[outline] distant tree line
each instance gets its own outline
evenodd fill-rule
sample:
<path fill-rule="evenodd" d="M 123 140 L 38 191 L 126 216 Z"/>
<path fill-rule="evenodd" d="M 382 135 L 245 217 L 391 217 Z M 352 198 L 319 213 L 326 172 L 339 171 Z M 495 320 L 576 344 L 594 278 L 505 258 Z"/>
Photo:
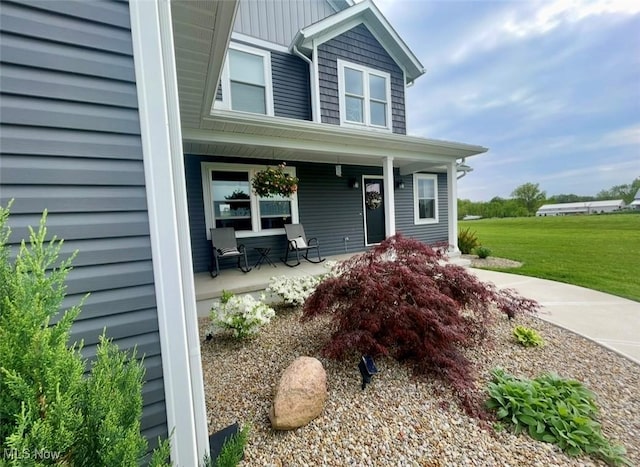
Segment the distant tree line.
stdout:
<path fill-rule="evenodd" d="M 461 219 L 468 215 L 472 215 L 484 217 L 520 217 L 533 216 L 542 204 L 549 204 L 603 200 L 622 199 L 628 204 L 633 201 L 635 195 L 640 188 L 640 176 L 629 184 L 617 185 L 605 190 L 598 192 L 596 196 L 581 196 L 573 194 L 560 194 L 547 197 L 545 191 L 541 191 L 538 183 L 526 183 L 515 188 L 511 194 L 511 198 L 494 197 L 488 202 L 476 202 L 466 199 L 458 199 L 458 218 Z"/>

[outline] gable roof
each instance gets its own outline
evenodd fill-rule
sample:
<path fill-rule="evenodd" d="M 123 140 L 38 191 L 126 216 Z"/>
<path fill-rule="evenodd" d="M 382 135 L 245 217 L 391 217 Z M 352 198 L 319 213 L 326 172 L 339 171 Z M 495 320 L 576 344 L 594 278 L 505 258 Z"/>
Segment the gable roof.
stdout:
<path fill-rule="evenodd" d="M 410 83 L 426 72 L 424 67 L 371 0 L 365 0 L 324 19 L 299 30 L 294 38 L 290 48 L 296 48 L 306 55 L 311 56 L 314 46 L 328 41 L 360 24 L 364 24 L 404 72 L 406 83 Z"/>

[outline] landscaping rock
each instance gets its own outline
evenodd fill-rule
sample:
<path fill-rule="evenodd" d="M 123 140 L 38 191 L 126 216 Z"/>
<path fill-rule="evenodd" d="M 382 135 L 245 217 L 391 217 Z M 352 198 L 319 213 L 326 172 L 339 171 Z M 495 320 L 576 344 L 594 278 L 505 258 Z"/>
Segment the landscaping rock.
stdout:
<path fill-rule="evenodd" d="M 284 372 L 279 382 L 269 417 L 273 428 L 277 430 L 291 430 L 306 425 L 321 414 L 327 397 L 327 377 L 321 362 L 315 358 L 302 356 L 296 359 Z"/>

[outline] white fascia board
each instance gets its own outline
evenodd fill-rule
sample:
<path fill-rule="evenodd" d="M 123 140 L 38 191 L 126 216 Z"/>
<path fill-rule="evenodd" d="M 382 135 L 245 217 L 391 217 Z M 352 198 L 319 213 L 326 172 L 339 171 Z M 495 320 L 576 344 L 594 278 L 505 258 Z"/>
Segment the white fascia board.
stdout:
<path fill-rule="evenodd" d="M 447 156 L 430 154 L 420 151 L 403 150 L 394 145 L 376 139 L 370 135 L 357 141 L 352 139 L 347 141 L 346 138 L 337 136 L 323 141 L 317 139 L 287 138 L 283 136 L 227 132 L 216 130 L 190 130 L 185 130 L 184 137 L 185 142 L 201 143 L 214 142 L 218 144 L 234 144 L 268 148 L 276 148 L 314 152 L 321 154 L 338 154 L 359 157 L 386 157 L 392 154 L 399 160 L 428 160 L 446 163 L 460 156 Z M 376 146 L 374 142 L 381 143 Z"/>
<path fill-rule="evenodd" d="M 277 117 L 270 117 L 258 115 L 246 115 L 227 111 L 215 110 L 211 116 L 204 119 L 205 122 L 232 124 L 240 126 L 245 125 L 253 131 L 249 132 L 241 132 L 236 134 L 239 142 L 250 133 L 267 135 L 272 131 L 276 136 L 288 131 L 301 134 L 299 139 L 306 138 L 316 140 L 325 144 L 330 141 L 341 140 L 341 145 L 352 144 L 374 148 L 383 146 L 394 151 L 412 152 L 441 156 L 443 161 L 449 161 L 452 157 L 459 158 L 468 157 L 487 152 L 488 148 L 476 145 L 424 138 L 413 136 L 340 127 L 341 126 Z M 213 130 L 184 129 L 183 135 L 186 142 L 215 142 Z M 216 137 L 227 132 L 214 132 Z"/>
<path fill-rule="evenodd" d="M 230 41 L 231 34 L 237 11 L 238 0 L 228 0 L 224 1 L 216 2 L 217 7 L 215 21 L 213 28 L 212 40 L 203 99 L 201 109 L 201 115 L 205 116 L 209 114 L 214 102 L 219 83 L 224 62 L 225 62 L 227 49 Z"/>
<path fill-rule="evenodd" d="M 273 51 L 285 53 L 290 53 L 289 48 L 282 45 L 244 34 L 233 31 L 231 35 L 231 39 L 235 42 L 244 43 L 244 44 Z"/>
<path fill-rule="evenodd" d="M 190 241 L 179 114 L 177 81 L 169 1 L 135 1 L 130 3 L 131 28 L 147 199 L 155 292 L 168 429 L 173 435 L 171 439 L 171 457 L 175 465 L 198 465 L 208 450 L 208 436 L 197 323 L 197 313 L 191 261 Z"/>

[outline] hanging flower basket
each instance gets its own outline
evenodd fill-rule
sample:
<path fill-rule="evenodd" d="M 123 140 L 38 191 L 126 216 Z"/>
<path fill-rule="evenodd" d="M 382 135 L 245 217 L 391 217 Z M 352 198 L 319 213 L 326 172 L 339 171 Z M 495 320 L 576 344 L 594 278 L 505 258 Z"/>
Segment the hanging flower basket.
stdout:
<path fill-rule="evenodd" d="M 284 162 L 276 167 L 270 167 L 256 173 L 252 180 L 252 187 L 254 191 L 258 196 L 263 197 L 279 196 L 289 197 L 297 192 L 299 180 L 284 171 L 286 165 Z"/>
<path fill-rule="evenodd" d="M 368 209 L 373 210 L 377 209 L 381 206 L 382 202 L 382 198 L 379 192 L 373 191 L 366 193 L 365 199 L 365 203 Z"/>

